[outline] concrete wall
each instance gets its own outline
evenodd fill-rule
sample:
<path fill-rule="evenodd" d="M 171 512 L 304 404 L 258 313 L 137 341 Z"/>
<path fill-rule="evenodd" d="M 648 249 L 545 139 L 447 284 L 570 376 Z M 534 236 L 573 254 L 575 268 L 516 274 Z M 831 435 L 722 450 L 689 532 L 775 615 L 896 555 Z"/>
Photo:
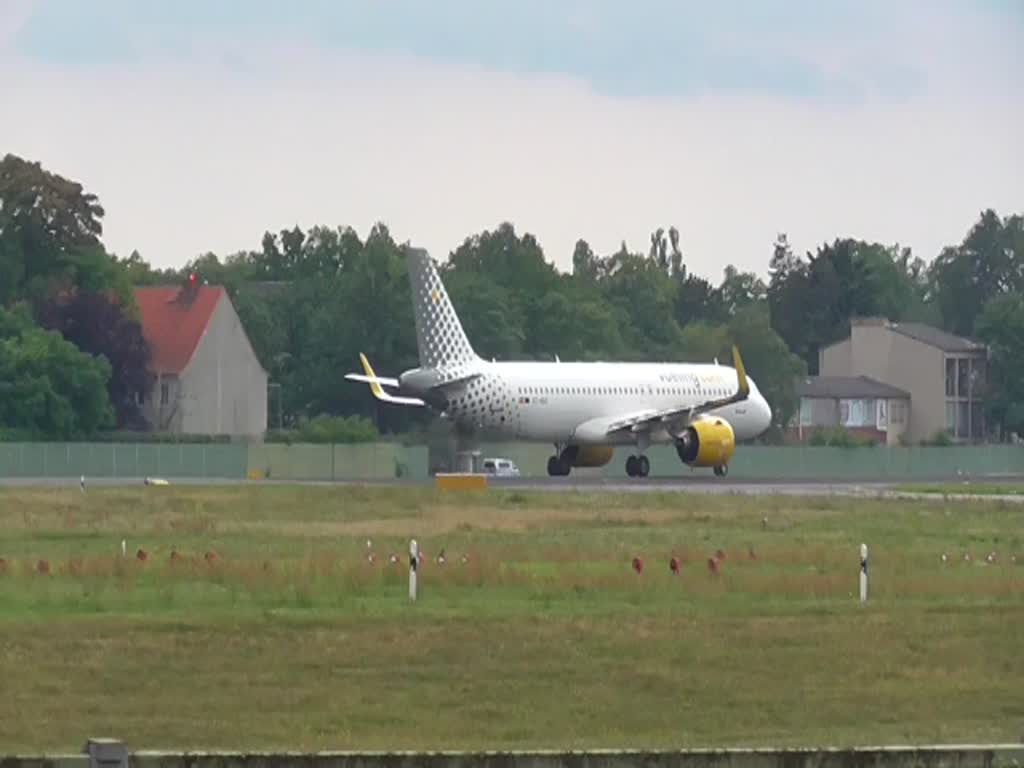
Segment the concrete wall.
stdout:
<path fill-rule="evenodd" d="M 876 324 L 863 322 L 852 325 L 851 375 L 864 375 L 905 390 L 911 394 L 911 413 L 906 429 L 907 439 L 915 442 L 933 436 L 935 432 L 945 428 L 945 380 L 944 357 L 942 350 L 920 342 Z"/>
<path fill-rule="evenodd" d="M 142 413 L 148 424 L 153 425 L 156 430 L 177 433 L 181 433 L 181 387 L 180 382 L 176 376 L 168 374 L 157 376 L 151 392 L 147 394 L 142 407 Z M 167 402 L 163 402 L 162 391 L 166 387 L 168 393 Z"/>
<path fill-rule="evenodd" d="M 819 350 L 819 375 L 838 376 L 847 376 L 856 375 L 851 373 L 851 342 L 849 338 L 823 348 Z"/>
<path fill-rule="evenodd" d="M 235 309 L 225 294 L 219 302 L 188 366 L 182 375 L 180 431 L 186 434 L 212 434 L 257 437 L 265 433 L 267 426 L 267 376 L 253 350 Z"/>
<path fill-rule="evenodd" d="M 667 751 L 629 751 L 607 750 L 584 752 L 535 751 L 511 752 L 358 753 L 346 752 L 299 753 L 201 752 L 178 753 L 137 751 L 128 753 L 123 764 L 112 762 L 112 768 L 122 765 L 132 768 L 1021 768 L 1024 764 L 1024 744 L 976 745 L 785 749 L 734 749 Z M 2 768 L 90 768 L 89 759 L 83 755 L 0 757 Z"/>

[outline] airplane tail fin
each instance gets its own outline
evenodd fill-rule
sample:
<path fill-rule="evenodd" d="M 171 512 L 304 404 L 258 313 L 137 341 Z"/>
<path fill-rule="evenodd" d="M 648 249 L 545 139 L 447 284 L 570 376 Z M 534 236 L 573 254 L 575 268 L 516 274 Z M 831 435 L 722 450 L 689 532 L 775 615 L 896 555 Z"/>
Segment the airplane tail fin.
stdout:
<path fill-rule="evenodd" d="M 432 260 L 426 250 L 410 247 L 407 251 L 407 262 L 414 310 L 420 365 L 426 368 L 451 367 L 474 362 L 478 359 L 468 339 Z"/>

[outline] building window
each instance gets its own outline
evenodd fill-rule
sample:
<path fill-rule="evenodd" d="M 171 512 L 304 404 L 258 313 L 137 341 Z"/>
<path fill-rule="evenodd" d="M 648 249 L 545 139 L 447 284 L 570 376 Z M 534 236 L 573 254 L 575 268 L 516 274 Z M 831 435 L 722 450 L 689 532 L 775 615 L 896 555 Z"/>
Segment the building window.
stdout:
<path fill-rule="evenodd" d="M 945 393 L 947 397 L 955 397 L 956 393 L 955 389 L 956 381 L 956 358 L 946 358 L 945 363 Z"/>
<path fill-rule="evenodd" d="M 167 405 L 169 402 L 169 385 L 166 381 L 161 384 L 161 405 Z"/>
<path fill-rule="evenodd" d="M 809 398 L 802 398 L 800 405 L 799 422 L 800 426 L 810 426 L 813 422 L 813 401 Z"/>
<path fill-rule="evenodd" d="M 874 427 L 876 422 L 876 405 L 874 399 L 842 399 L 840 403 L 840 422 L 843 427 Z"/>
<path fill-rule="evenodd" d="M 969 381 L 970 375 L 969 370 L 971 361 L 967 358 L 959 358 L 957 362 L 957 396 L 960 398 L 965 398 L 969 396 Z"/>
<path fill-rule="evenodd" d="M 905 418 L 904 414 L 905 404 L 901 401 L 893 401 L 890 406 L 889 419 L 891 424 L 902 424 Z"/>

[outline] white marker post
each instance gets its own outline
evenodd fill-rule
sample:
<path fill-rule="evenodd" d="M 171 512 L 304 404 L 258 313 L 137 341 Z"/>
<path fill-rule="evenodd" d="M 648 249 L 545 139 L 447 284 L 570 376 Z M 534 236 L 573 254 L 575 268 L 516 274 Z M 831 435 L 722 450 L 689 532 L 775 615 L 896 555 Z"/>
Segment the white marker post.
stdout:
<path fill-rule="evenodd" d="M 860 600 L 862 603 L 867 601 L 868 581 L 868 552 L 866 544 L 862 543 L 860 549 L 860 574 L 859 578 L 860 584 Z"/>
<path fill-rule="evenodd" d="M 409 597 L 411 601 L 415 602 L 417 598 L 417 578 L 418 556 L 418 545 L 415 539 L 411 539 L 409 550 L 410 555 L 409 588 Z"/>
<path fill-rule="evenodd" d="M 121 553 L 122 557 L 126 557 L 126 540 L 122 538 L 121 547 Z"/>

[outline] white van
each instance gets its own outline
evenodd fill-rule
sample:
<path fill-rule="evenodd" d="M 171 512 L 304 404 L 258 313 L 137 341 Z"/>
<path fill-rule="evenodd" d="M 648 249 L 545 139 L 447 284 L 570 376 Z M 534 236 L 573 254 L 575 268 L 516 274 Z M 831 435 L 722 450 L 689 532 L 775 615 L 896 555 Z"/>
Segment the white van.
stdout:
<path fill-rule="evenodd" d="M 484 458 L 482 465 L 484 474 L 500 477 L 516 477 L 520 476 L 520 471 L 513 461 L 503 458 Z"/>

